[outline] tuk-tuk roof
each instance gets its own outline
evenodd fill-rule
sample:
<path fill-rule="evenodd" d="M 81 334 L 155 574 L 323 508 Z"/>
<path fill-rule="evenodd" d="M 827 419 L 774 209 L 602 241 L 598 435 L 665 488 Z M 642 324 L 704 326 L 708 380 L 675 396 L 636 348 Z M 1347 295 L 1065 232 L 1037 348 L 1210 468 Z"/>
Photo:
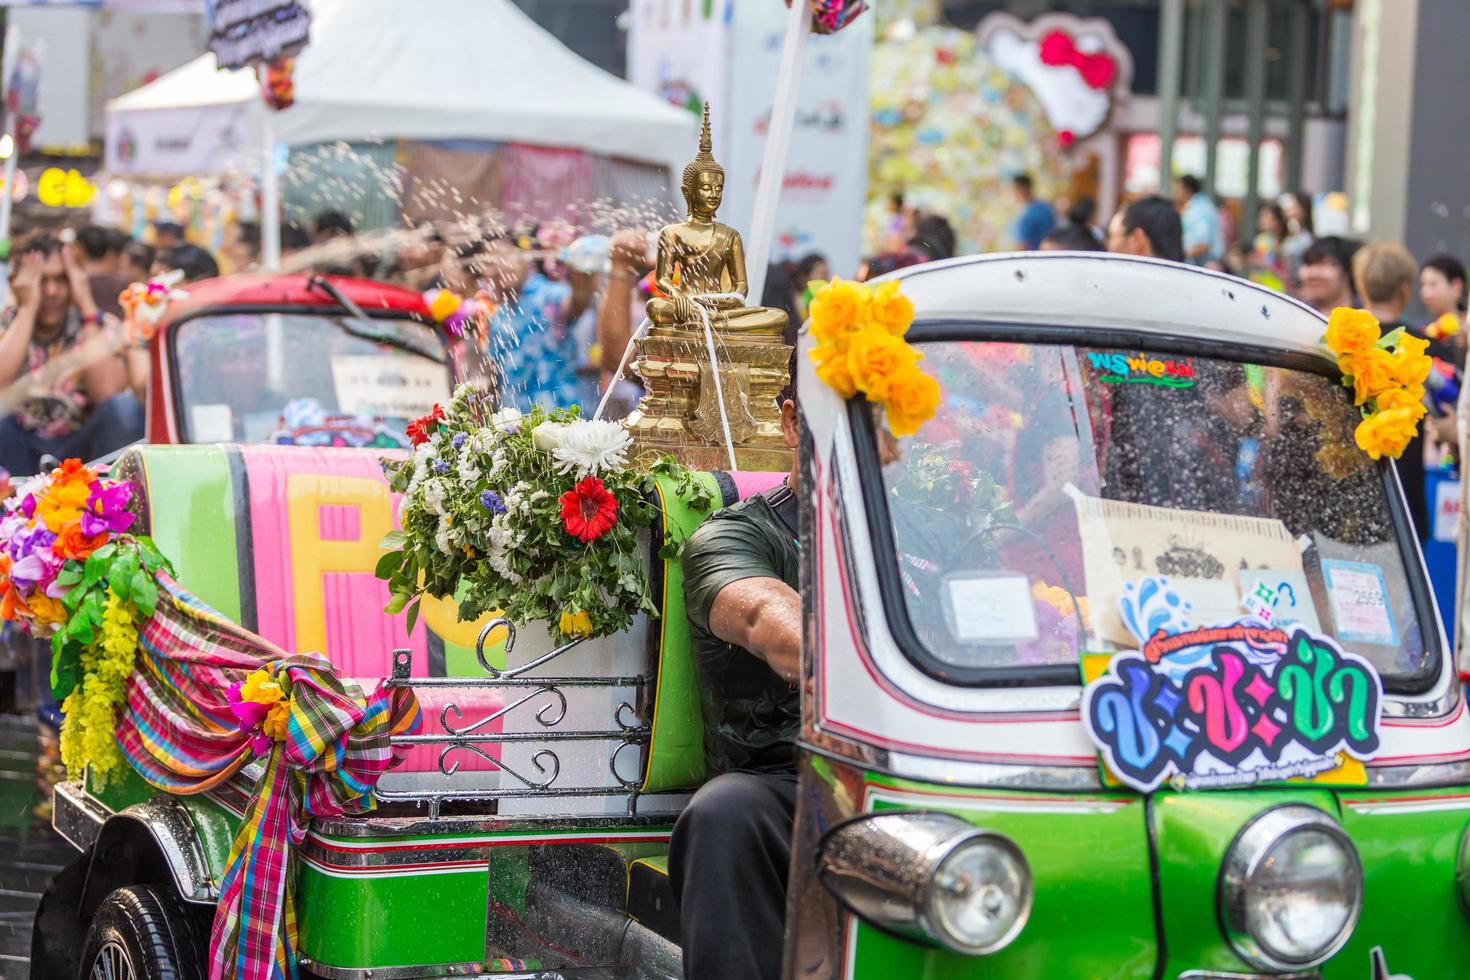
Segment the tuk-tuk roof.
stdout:
<path fill-rule="evenodd" d="M 241 274 L 199 281 L 181 288 L 188 296 L 170 305 L 164 324 L 181 319 L 201 309 L 237 306 L 264 307 L 335 307 L 340 305 L 327 291 L 307 286 L 311 276 L 304 274 L 273 275 L 267 274 Z M 376 311 L 393 311 L 430 319 L 422 293 L 386 283 L 350 277 L 326 276 L 346 297 L 370 314 Z"/>
<path fill-rule="evenodd" d="M 904 282 L 904 293 L 914 302 L 918 318 L 932 320 L 956 319 L 1101 329 L 1119 329 L 1240 344 L 1331 358 L 1321 339 L 1326 319 L 1308 305 L 1266 287 L 1219 272 L 1163 260 L 1105 253 L 1054 251 L 971 256 L 912 267 L 891 274 Z"/>

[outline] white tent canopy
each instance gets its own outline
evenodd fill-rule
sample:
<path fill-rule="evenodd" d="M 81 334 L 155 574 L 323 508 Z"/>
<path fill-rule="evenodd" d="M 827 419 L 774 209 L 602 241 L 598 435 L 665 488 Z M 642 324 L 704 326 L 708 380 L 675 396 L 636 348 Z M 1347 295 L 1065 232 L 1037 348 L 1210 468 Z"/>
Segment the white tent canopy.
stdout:
<path fill-rule="evenodd" d="M 507 0 L 312 0 L 311 42 L 296 61 L 294 106 L 275 115 L 275 140 L 291 145 L 380 139 L 509 141 L 576 149 L 676 168 L 692 157 L 697 129 L 690 115 L 582 60 Z M 265 109 L 253 71 L 219 71 L 212 54 L 207 54 L 108 104 L 106 166 L 111 173 L 180 176 L 258 169 L 263 157 Z"/>

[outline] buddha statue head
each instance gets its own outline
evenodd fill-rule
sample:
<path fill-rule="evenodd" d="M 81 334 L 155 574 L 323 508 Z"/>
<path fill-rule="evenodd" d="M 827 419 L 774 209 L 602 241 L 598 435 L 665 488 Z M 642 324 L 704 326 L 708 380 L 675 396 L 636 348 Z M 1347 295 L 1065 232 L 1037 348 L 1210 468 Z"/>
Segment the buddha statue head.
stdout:
<path fill-rule="evenodd" d="M 698 154 L 684 169 L 681 182 L 681 189 L 691 216 L 706 220 L 712 219 L 721 204 L 725 179 L 725 173 L 722 167 L 713 157 L 709 105 L 706 101 L 703 111 L 703 122 Z"/>

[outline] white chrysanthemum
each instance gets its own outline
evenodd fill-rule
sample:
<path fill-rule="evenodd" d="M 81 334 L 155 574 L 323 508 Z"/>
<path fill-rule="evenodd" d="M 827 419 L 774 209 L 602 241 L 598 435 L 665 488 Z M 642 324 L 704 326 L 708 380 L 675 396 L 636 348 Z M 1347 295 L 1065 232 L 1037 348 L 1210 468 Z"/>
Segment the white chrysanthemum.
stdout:
<path fill-rule="evenodd" d="M 448 516 L 440 516 L 438 527 L 436 531 L 435 540 L 436 545 L 441 552 L 447 555 L 455 555 L 455 530 Z"/>
<path fill-rule="evenodd" d="M 457 472 L 461 481 L 472 484 L 477 482 L 481 476 L 481 471 L 478 465 L 479 457 L 467 443 L 460 455 L 457 466 Z"/>
<path fill-rule="evenodd" d="M 550 452 L 560 473 L 573 473 L 577 479 L 607 471 L 622 470 L 627 464 L 627 452 L 631 444 L 631 438 L 621 423 L 604 420 L 578 420 L 558 425 L 543 437 L 543 430 L 548 430 L 553 423 L 545 423 L 533 433 L 533 441 L 536 446 Z"/>
<path fill-rule="evenodd" d="M 498 410 L 491 415 L 489 427 L 499 432 L 510 431 L 518 427 L 523 414 L 515 407 L 507 407 Z"/>
<path fill-rule="evenodd" d="M 430 472 L 430 462 L 434 454 L 432 446 L 426 443 L 420 446 L 415 450 L 411 463 L 412 470 L 407 492 L 412 493 L 426 479 Z"/>
<path fill-rule="evenodd" d="M 422 497 L 425 510 L 437 516 L 443 516 L 446 512 L 445 506 L 448 487 L 443 480 L 435 478 L 427 480 L 423 485 Z"/>

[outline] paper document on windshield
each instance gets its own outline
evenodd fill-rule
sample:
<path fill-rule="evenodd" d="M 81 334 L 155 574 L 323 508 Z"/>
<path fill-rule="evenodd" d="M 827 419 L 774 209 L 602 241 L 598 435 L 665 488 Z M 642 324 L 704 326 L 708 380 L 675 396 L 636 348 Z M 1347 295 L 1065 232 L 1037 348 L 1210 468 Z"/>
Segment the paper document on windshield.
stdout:
<path fill-rule="evenodd" d="M 1070 484 L 1066 490 L 1075 505 L 1081 539 L 1092 635 L 1102 640 L 1127 647 L 1137 642 L 1122 621 L 1118 607 L 1125 583 L 1147 576 L 1163 575 L 1192 606 L 1189 619 L 1196 625 L 1211 625 L 1240 617 L 1239 573 L 1247 569 L 1267 569 L 1301 575 L 1303 568 L 1297 543 L 1281 520 L 1151 506 L 1088 496 Z"/>
<path fill-rule="evenodd" d="M 450 394 L 446 367 L 424 358 L 374 355 L 336 355 L 331 358 L 332 375 L 339 410 L 342 414 L 381 418 L 414 418 L 430 413 L 435 404 L 447 400 Z"/>

